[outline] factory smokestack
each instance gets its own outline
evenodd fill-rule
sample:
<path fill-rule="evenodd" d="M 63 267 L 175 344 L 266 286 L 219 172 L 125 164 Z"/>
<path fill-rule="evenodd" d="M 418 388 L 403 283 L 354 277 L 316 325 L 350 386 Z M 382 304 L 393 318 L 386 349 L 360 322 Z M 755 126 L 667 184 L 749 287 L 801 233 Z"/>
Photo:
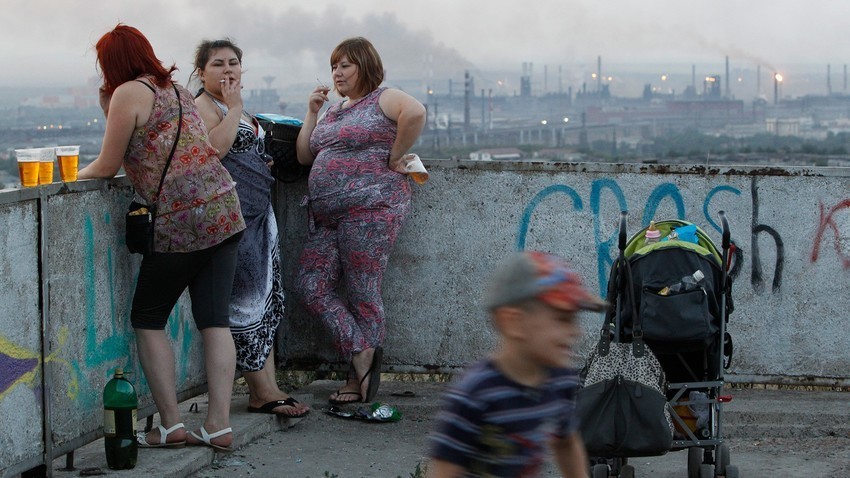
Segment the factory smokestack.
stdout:
<path fill-rule="evenodd" d="M 601 93 L 601 56 L 598 56 L 597 61 L 597 82 L 596 89 L 597 93 Z"/>
<path fill-rule="evenodd" d="M 757 98 L 761 96 L 761 87 L 760 85 L 761 81 L 760 64 L 757 65 L 756 82 L 756 89 L 757 93 L 756 96 Z"/>
<path fill-rule="evenodd" d="M 696 74 L 695 65 L 692 65 L 692 86 L 694 91 L 696 91 Z"/>
<path fill-rule="evenodd" d="M 775 71 L 774 76 L 774 104 L 778 104 L 779 100 L 779 90 L 780 84 L 783 80 L 782 75 Z"/>
<path fill-rule="evenodd" d="M 563 93 L 562 74 L 562 67 L 560 64 L 558 67 L 558 93 L 561 94 Z"/>
<path fill-rule="evenodd" d="M 470 114 L 470 99 L 472 87 L 470 74 L 468 70 L 466 70 L 464 76 L 464 130 L 469 132 L 471 123 Z"/>
<path fill-rule="evenodd" d="M 828 95 L 832 95 L 831 76 L 831 65 L 827 63 L 827 91 Z"/>
<path fill-rule="evenodd" d="M 728 99 L 730 98 L 730 84 L 731 80 L 730 79 L 729 58 L 727 55 L 725 58 L 725 98 Z"/>

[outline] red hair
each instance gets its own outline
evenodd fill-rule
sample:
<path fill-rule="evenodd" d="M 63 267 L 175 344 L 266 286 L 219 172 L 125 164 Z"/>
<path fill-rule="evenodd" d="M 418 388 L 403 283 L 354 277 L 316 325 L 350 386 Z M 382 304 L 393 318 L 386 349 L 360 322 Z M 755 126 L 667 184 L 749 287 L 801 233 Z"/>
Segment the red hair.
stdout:
<path fill-rule="evenodd" d="M 100 66 L 104 82 L 103 89 L 108 94 L 112 94 L 116 88 L 127 81 L 131 81 L 141 76 L 152 76 L 155 84 L 161 87 L 167 87 L 171 80 L 171 73 L 177 69 L 173 64 L 169 69 L 165 68 L 156 56 L 150 43 L 147 39 L 138 29 L 119 23 L 113 30 L 104 34 L 96 44 L 97 60 Z"/>

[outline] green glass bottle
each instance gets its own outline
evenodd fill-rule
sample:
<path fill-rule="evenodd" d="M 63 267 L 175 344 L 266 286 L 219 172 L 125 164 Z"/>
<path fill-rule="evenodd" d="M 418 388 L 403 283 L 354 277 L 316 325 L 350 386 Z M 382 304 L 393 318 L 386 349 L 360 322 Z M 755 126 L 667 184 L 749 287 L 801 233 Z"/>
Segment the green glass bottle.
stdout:
<path fill-rule="evenodd" d="M 135 467 L 137 459 L 136 427 L 138 400 L 134 387 L 124 376 L 122 368 L 117 368 L 113 378 L 107 382 L 103 392 L 104 418 L 104 441 L 107 464 L 110 469 L 131 469 Z"/>

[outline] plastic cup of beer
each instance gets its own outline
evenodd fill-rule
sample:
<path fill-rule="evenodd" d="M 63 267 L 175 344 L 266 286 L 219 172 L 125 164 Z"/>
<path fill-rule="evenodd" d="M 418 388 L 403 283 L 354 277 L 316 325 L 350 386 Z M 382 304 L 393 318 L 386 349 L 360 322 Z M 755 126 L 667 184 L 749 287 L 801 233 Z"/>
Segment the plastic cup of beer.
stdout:
<path fill-rule="evenodd" d="M 55 153 L 58 160 L 60 175 L 62 182 L 72 182 L 77 181 L 77 177 L 79 160 L 79 145 L 75 146 L 60 146 L 55 148 Z"/>
<path fill-rule="evenodd" d="M 38 149 L 16 149 L 15 151 L 19 169 L 20 180 L 23 187 L 34 187 L 39 185 L 39 173 L 40 157 Z"/>
<path fill-rule="evenodd" d="M 54 171 L 54 163 L 56 159 L 55 152 L 55 148 L 39 148 L 37 149 L 39 157 L 39 168 L 38 181 L 39 185 L 48 184 L 53 183 Z"/>
<path fill-rule="evenodd" d="M 417 184 L 423 184 L 429 179 L 429 174 L 427 171 L 418 155 L 414 154 L 407 154 L 402 157 L 400 164 L 401 164 L 402 171 L 398 171 L 410 176 Z"/>

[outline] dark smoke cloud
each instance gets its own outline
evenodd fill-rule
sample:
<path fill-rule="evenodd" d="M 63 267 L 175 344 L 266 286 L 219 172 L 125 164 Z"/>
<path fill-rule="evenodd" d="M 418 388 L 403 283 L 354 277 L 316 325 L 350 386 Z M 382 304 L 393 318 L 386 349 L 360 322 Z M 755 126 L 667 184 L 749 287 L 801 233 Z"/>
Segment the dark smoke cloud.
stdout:
<path fill-rule="evenodd" d="M 389 81 L 403 79 L 427 79 L 432 76 L 441 78 L 462 75 L 463 70 L 472 68 L 472 63 L 455 50 L 437 42 L 429 32 L 412 30 L 400 22 L 395 14 L 369 15 L 360 20 L 331 9 L 320 12 L 310 12 L 294 7 L 282 13 L 265 12 L 250 3 L 233 2 L 225 15 L 199 10 L 197 19 L 203 25 L 194 37 L 185 33 L 169 34 L 172 44 L 179 42 L 185 44 L 187 36 L 193 44 L 180 55 L 188 55 L 180 60 L 188 63 L 192 58 L 194 46 L 201 40 L 229 36 L 256 62 L 265 59 L 273 63 L 288 66 L 290 78 L 282 77 L 282 82 L 296 78 L 313 82 L 317 73 L 329 79 L 329 59 L 332 49 L 343 39 L 354 36 L 365 36 L 375 45 L 381 55 Z"/>

